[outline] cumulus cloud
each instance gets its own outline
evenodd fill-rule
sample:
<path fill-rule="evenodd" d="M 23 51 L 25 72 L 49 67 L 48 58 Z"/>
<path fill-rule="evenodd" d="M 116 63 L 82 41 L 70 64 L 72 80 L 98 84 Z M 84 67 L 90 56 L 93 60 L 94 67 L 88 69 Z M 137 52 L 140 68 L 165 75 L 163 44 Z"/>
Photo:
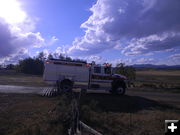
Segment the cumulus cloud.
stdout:
<path fill-rule="evenodd" d="M 1 62 L 0 60 L 0 64 L 5 64 L 3 63 L 8 64 L 16 64 L 17 62 L 18 61 L 23 59 L 29 56 L 28 54 L 28 50 L 26 49 L 21 49 L 19 52 L 15 53 L 10 56 L 5 56 L 7 57 L 0 58 Z"/>
<path fill-rule="evenodd" d="M 48 40 L 46 44 L 49 45 L 53 45 L 57 40 L 58 42 L 58 38 L 54 36 L 52 36 L 49 41 Z"/>
<path fill-rule="evenodd" d="M 37 51 L 35 55 L 36 56 L 37 56 L 41 53 L 43 53 L 44 57 L 47 58 L 48 58 L 49 54 L 51 54 L 50 50 L 46 49 L 45 49 L 41 51 Z"/>
<path fill-rule="evenodd" d="M 159 64 L 159 59 L 157 60 L 156 58 L 156 60 L 153 58 L 148 58 L 144 57 L 142 58 L 131 58 L 119 59 L 115 59 L 111 61 L 109 61 L 110 64 L 111 62 L 113 66 L 117 66 L 115 65 L 119 63 L 124 63 L 126 65 L 143 64 L 155 64 L 153 63 L 158 64 Z"/>
<path fill-rule="evenodd" d="M 133 39 L 129 42 L 128 46 L 125 47 L 122 52 L 123 53 L 127 55 L 147 54 L 151 52 L 158 51 L 172 51 L 173 49 L 174 48 L 180 46 L 180 31 L 179 33 L 169 32 L 170 33 L 165 33 L 158 35 L 157 34 L 137 39 Z"/>
<path fill-rule="evenodd" d="M 180 0 L 118 0 L 97 0 L 96 4 L 92 6 L 91 10 L 92 14 L 81 26 L 85 31 L 85 36 L 75 39 L 68 51 L 69 55 L 87 55 L 100 53 L 108 49 L 119 49 L 123 54 L 130 55 L 137 55 L 149 53 L 156 51 L 162 51 L 174 48 L 180 45 Z"/>
<path fill-rule="evenodd" d="M 130 58 L 124 58 L 126 59 L 117 58 L 119 59 L 115 59 L 107 62 L 112 63 L 113 66 L 115 66 L 120 63 L 125 63 L 123 64 L 130 65 L 135 64 L 135 60 Z"/>
<path fill-rule="evenodd" d="M 98 64 L 102 64 L 107 61 L 103 58 L 104 57 L 93 55 L 92 55 L 88 57 L 83 57 L 83 59 L 87 60 L 87 62 L 91 63 L 93 61 L 97 63 Z M 82 59 L 81 57 L 80 59 Z"/>
<path fill-rule="evenodd" d="M 180 60 L 180 53 L 176 53 L 178 54 L 174 54 L 168 57 L 172 58 L 179 58 Z"/>
<path fill-rule="evenodd" d="M 67 52 L 68 46 L 66 46 L 62 45 L 62 46 L 57 48 L 54 53 L 56 53 L 58 55 L 62 54 L 63 55 L 67 55 Z"/>
<path fill-rule="evenodd" d="M 176 53 L 178 54 L 174 54 L 169 56 L 170 60 L 172 60 L 179 64 L 180 64 L 180 53 Z"/>
<path fill-rule="evenodd" d="M 34 32 L 36 28 L 36 23 L 38 19 L 30 16 L 23 10 L 22 11 L 20 3 L 16 0 L 9 0 L 5 1 L 0 1 L 0 59 L 7 62 L 7 60 L 11 61 L 11 58 L 13 62 L 16 59 L 20 58 L 22 53 L 24 55 L 21 50 L 27 50 L 33 48 L 39 48 L 46 45 L 50 45 L 55 44 L 53 43 L 58 39 L 54 36 L 48 40 L 44 39 L 41 34 L 40 32 Z M 27 57 L 27 52 L 26 55 Z M 17 56 L 20 55 L 19 57 Z"/>
<path fill-rule="evenodd" d="M 153 60 L 155 59 L 153 58 L 141 58 L 136 60 L 136 64 L 154 64 L 155 61 L 156 61 L 157 64 L 157 60 Z"/>
<path fill-rule="evenodd" d="M 173 65 L 179 65 L 180 63 L 180 53 L 176 53 L 171 55 L 168 57 L 168 62 L 172 64 Z"/>
<path fill-rule="evenodd" d="M 44 41 L 40 33 L 26 32 L 27 33 L 20 32 L 16 32 L 12 31 L 11 27 L 12 27 L 11 25 L 5 22 L 1 21 L 0 22 L 0 30 L 1 28 L 0 35 L 0 58 L 1 58 L 5 57 L 10 56 L 17 53 L 23 49 L 31 47 L 41 47 L 43 45 Z"/>

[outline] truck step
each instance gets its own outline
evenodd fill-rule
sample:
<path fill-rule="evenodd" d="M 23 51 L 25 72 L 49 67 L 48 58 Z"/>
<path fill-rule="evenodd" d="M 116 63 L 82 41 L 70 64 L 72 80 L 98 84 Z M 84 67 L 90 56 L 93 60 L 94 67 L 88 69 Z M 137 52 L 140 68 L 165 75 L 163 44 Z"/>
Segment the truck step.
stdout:
<path fill-rule="evenodd" d="M 50 97 L 57 96 L 58 92 L 57 93 L 57 88 L 53 87 L 48 87 L 44 88 L 42 92 L 42 96 Z"/>

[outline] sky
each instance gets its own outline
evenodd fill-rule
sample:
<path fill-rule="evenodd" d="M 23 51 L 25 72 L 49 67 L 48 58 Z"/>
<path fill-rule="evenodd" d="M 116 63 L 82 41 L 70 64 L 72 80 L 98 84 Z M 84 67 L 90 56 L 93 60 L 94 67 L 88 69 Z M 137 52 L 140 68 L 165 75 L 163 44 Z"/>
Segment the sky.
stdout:
<path fill-rule="evenodd" d="M 114 64 L 114 65 L 121 62 L 128 65 L 137 64 L 153 64 L 158 65 L 162 64 L 171 65 L 180 65 L 180 0 L 0 0 L 0 63 L 16 63 L 23 58 L 36 56 L 39 52 L 43 52 L 46 56 L 50 53 L 62 54 L 65 56 L 87 60 L 88 62 L 95 61 L 98 63 L 108 62 Z"/>

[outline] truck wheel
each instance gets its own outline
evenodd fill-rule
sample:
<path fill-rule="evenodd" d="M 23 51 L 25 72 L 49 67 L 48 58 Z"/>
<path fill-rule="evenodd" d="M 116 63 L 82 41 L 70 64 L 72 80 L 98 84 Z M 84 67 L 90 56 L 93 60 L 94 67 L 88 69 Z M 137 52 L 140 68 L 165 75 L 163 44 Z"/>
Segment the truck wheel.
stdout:
<path fill-rule="evenodd" d="M 116 89 L 117 94 L 122 95 L 126 94 L 125 93 L 125 88 L 124 88 L 120 86 Z"/>
<path fill-rule="evenodd" d="M 57 92 L 60 93 L 61 93 L 60 82 L 58 79 L 56 82 Z"/>
<path fill-rule="evenodd" d="M 60 82 L 62 83 L 61 84 L 60 87 L 63 92 L 68 92 L 72 91 L 73 85 L 72 81 L 68 80 L 64 80 Z"/>
<path fill-rule="evenodd" d="M 87 91 L 87 89 L 83 89 L 82 87 L 81 91 L 81 95 L 86 95 Z"/>
<path fill-rule="evenodd" d="M 110 92 L 113 94 L 124 95 L 126 90 L 126 85 L 124 81 L 118 80 L 117 81 L 113 81 L 112 84 L 112 90 Z"/>

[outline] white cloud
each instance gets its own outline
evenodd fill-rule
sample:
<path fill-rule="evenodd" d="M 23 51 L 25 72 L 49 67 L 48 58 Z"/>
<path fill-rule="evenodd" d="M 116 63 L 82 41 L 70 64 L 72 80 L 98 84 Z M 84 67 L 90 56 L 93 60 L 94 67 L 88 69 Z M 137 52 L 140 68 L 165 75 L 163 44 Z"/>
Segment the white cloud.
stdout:
<path fill-rule="evenodd" d="M 154 64 L 155 61 L 154 58 L 141 58 L 136 60 L 136 64 Z M 157 64 L 157 59 L 156 62 Z"/>
<path fill-rule="evenodd" d="M 175 54 L 171 55 L 168 57 L 176 60 L 179 60 L 180 62 L 180 53 Z"/>
<path fill-rule="evenodd" d="M 160 35 L 154 34 L 156 35 L 152 35 L 145 37 L 136 39 L 132 39 L 129 43 L 122 51 L 123 54 L 129 55 L 146 54 L 151 53 L 157 51 L 169 51 L 174 49 L 172 48 L 179 46 L 180 44 L 180 32 L 178 33 L 172 33 L 168 32 L 170 33 L 164 33 Z"/>
<path fill-rule="evenodd" d="M 6 59 L 6 61 L 12 59 L 17 58 L 18 53 L 20 55 L 21 50 L 34 48 L 38 48 L 42 47 L 46 45 L 50 45 L 54 44 L 57 39 L 54 35 L 50 40 L 48 40 L 44 39 L 41 34 L 40 32 L 34 32 L 36 28 L 36 24 L 38 20 L 38 18 L 32 17 L 27 14 L 24 10 L 22 10 L 20 2 L 17 0 L 0 0 L 0 49 L 0 59 Z"/>
<path fill-rule="evenodd" d="M 6 22 L 11 24 L 23 22 L 27 17 L 27 14 L 22 10 L 20 6 L 21 6 L 19 2 L 16 0 L 1 0 L 0 3 L 0 17 L 5 19 Z"/>
<path fill-rule="evenodd" d="M 66 55 L 67 55 L 67 50 L 68 46 L 61 45 L 61 47 L 58 47 L 55 51 L 56 54 L 61 55 L 59 54 Z"/>
<path fill-rule="evenodd" d="M 103 64 L 105 62 L 105 58 L 104 60 L 101 56 L 97 56 L 93 55 L 85 58 L 90 64 L 93 60 L 94 61 L 98 64 Z"/>
<path fill-rule="evenodd" d="M 114 66 L 115 66 L 120 63 L 124 63 L 126 65 L 130 65 L 134 64 L 135 60 L 131 58 L 127 58 L 123 59 L 120 58 L 116 59 L 115 59 L 111 61 L 107 61 L 110 63 Z"/>
<path fill-rule="evenodd" d="M 58 38 L 54 36 L 52 36 L 49 42 L 49 43 L 46 44 L 51 45 L 53 45 L 57 40 L 58 42 Z"/>
<path fill-rule="evenodd" d="M 171 55 L 168 57 L 168 63 L 170 63 L 172 65 L 180 65 L 180 53 L 176 53 Z"/>
<path fill-rule="evenodd" d="M 16 32 L 11 29 L 12 28 L 11 24 L 8 24 L 5 22 L 0 21 L 0 27 L 1 31 L 0 32 L 0 58 L 11 56 L 14 54 L 16 54 L 23 49 L 25 49 L 35 47 L 40 47 L 44 44 L 44 40 L 39 32 L 35 33 L 31 32 L 26 32 L 26 33 L 19 31 L 21 32 Z"/>
<path fill-rule="evenodd" d="M 77 55 L 75 56 L 84 55 L 94 55 L 110 49 L 120 49 L 123 54 L 130 55 L 135 55 L 148 54 L 159 51 L 164 51 L 180 46 L 180 14 L 178 14 L 180 11 L 180 0 L 132 0 L 97 0 L 96 4 L 94 4 L 90 10 L 92 14 L 81 26 L 85 31 L 85 35 L 79 38 L 74 40 L 71 47 L 67 51 L 69 55 Z"/>
<path fill-rule="evenodd" d="M 17 64 L 18 61 L 23 59 L 29 56 L 28 54 L 28 50 L 26 49 L 22 49 L 20 50 L 19 51 L 19 52 L 13 54 L 7 57 L 7 56 L 0 59 L 0 61 L 1 59 L 0 64 Z"/>

